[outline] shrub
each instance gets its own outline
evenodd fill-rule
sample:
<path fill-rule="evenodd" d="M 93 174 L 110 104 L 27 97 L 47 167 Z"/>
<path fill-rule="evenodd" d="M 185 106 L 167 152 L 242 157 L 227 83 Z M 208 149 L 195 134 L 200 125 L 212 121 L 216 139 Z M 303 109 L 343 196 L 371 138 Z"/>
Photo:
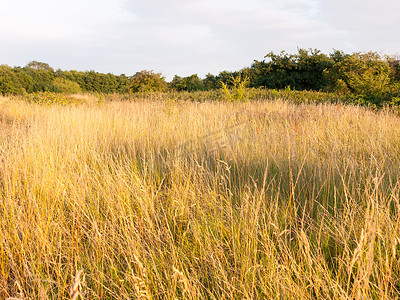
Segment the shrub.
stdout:
<path fill-rule="evenodd" d="M 357 103 L 365 104 L 370 103 L 378 105 L 382 105 L 384 102 L 388 102 L 393 96 L 399 93 L 397 85 L 393 83 L 392 75 L 393 71 L 388 61 L 375 52 L 370 52 L 366 53 L 357 53 L 345 56 L 331 68 L 325 72 L 330 82 L 331 90 L 343 94 L 350 94 L 354 96 L 358 99 Z"/>
<path fill-rule="evenodd" d="M 164 78 L 161 73 L 155 73 L 152 71 L 144 70 L 136 73 L 133 77 L 129 87 L 129 91 L 134 93 L 141 92 L 152 92 L 165 91 L 167 88 L 167 84 Z"/>
<path fill-rule="evenodd" d="M 221 89 L 223 96 L 223 98 L 229 102 L 241 101 L 248 100 L 248 88 L 249 81 L 248 77 L 244 76 L 243 79 L 240 73 L 237 77 L 231 76 L 230 80 L 232 84 L 232 88 L 228 87 L 228 84 L 222 81 L 221 82 Z"/>
<path fill-rule="evenodd" d="M 56 92 L 62 93 L 73 94 L 81 92 L 81 89 L 78 83 L 72 81 L 67 79 L 61 78 L 57 78 L 53 80 L 53 85 L 55 93 Z"/>

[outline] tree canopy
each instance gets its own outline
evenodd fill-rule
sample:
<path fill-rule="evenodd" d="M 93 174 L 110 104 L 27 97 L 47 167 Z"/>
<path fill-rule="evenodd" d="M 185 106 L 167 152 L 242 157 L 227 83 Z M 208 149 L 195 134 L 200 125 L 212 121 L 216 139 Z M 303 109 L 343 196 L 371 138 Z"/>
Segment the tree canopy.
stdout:
<path fill-rule="evenodd" d="M 282 89 L 326 91 L 358 96 L 369 102 L 386 100 L 400 95 L 400 61 L 398 57 L 388 56 L 382 56 L 375 52 L 346 54 L 338 49 L 327 55 L 316 49 L 303 49 L 299 48 L 297 53 L 291 54 L 284 51 L 277 53 L 270 52 L 265 55 L 264 60 L 254 60 L 253 64 L 238 71 L 222 71 L 217 75 L 208 73 L 203 80 L 196 74 L 183 77 L 175 75 L 171 82 L 167 83 L 161 73 L 145 70 L 137 72 L 132 76 L 99 73 L 94 71 L 55 70 L 47 63 L 35 61 L 30 62 L 24 67 L 12 67 L 5 65 L 0 65 L 0 94 L 22 94 L 36 92 L 60 92 L 64 93 L 91 92 L 107 93 L 148 92 L 172 90 L 179 91 L 194 91 L 219 89 L 223 86 L 227 88 L 232 85 L 232 79 L 240 76 L 248 78 L 248 86 L 252 88 Z"/>

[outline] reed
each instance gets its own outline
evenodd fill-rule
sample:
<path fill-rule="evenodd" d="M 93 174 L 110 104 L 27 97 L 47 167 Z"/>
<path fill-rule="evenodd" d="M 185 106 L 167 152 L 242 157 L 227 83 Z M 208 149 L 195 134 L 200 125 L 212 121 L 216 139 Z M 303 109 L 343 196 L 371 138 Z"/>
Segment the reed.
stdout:
<path fill-rule="evenodd" d="M 399 297 L 400 257 L 400 118 L 386 110 L 375 112 L 362 107 L 327 104 L 294 104 L 284 100 L 225 103 L 212 101 L 201 103 L 162 99 L 122 101 L 115 95 L 113 100 L 97 101 L 88 95 L 80 105 L 43 105 L 6 98 L 0 100 L 0 298 L 77 299 L 79 294 L 88 299 L 355 299 L 395 299 Z"/>

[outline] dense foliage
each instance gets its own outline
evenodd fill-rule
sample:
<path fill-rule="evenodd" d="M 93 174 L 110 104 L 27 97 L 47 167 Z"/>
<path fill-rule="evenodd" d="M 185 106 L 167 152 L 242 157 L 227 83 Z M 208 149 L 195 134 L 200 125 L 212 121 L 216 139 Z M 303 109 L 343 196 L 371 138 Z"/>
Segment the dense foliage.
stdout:
<path fill-rule="evenodd" d="M 55 70 L 45 63 L 33 61 L 23 67 L 12 67 L 5 65 L 0 65 L 0 94 L 19 94 L 42 92 L 53 92 L 74 93 L 79 92 L 124 93 L 128 91 L 128 87 L 132 79 L 124 75 L 105 74 L 92 71 L 79 72 L 74 70 L 69 71 Z"/>
<path fill-rule="evenodd" d="M 325 70 L 326 77 L 329 81 L 329 89 L 343 94 L 357 96 L 359 103 L 369 103 L 378 104 L 391 101 L 397 97 L 400 93 L 400 82 L 397 76 L 399 67 L 399 61 L 392 58 L 382 58 L 376 53 L 371 52 L 367 53 L 356 53 L 352 55 L 341 55 L 340 59 L 330 68 Z"/>
<path fill-rule="evenodd" d="M 337 50 L 328 55 L 316 49 L 299 49 L 297 54 L 290 54 L 283 51 L 278 54 L 270 52 L 261 61 L 255 60 L 251 66 L 235 72 L 222 71 L 217 75 L 207 74 L 203 80 L 196 74 L 184 77 L 176 75 L 169 84 L 161 74 L 146 70 L 140 71 L 131 76 L 98 73 L 94 71 L 69 71 L 55 70 L 46 63 L 34 61 L 23 67 L 12 67 L 5 65 L 0 65 L 0 94 L 20 94 L 43 92 L 54 92 L 71 93 L 84 92 L 113 93 L 126 93 L 170 91 L 186 92 L 205 91 L 234 88 L 238 82 L 237 78 L 246 79 L 246 85 L 251 88 L 261 88 L 281 90 L 286 89 L 301 91 L 316 91 L 335 92 L 357 103 L 379 105 L 388 103 L 397 105 L 400 100 L 400 61 L 397 57 L 381 56 L 375 52 L 347 54 Z"/>
<path fill-rule="evenodd" d="M 152 71 L 142 70 L 144 71 L 137 72 L 132 78 L 129 85 L 128 90 L 135 93 L 138 92 L 152 92 L 165 91 L 167 88 L 167 84 L 163 76 L 159 73 L 155 73 Z"/>

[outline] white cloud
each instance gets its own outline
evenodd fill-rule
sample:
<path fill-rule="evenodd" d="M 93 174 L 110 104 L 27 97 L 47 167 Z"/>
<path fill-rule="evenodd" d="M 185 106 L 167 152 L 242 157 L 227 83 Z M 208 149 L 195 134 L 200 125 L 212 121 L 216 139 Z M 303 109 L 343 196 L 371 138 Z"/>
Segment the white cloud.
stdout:
<path fill-rule="evenodd" d="M 168 51 L 174 53 L 180 50 L 179 58 L 173 54 L 169 57 L 174 64 L 169 66 L 162 65 L 168 73 L 194 65 L 193 69 L 187 69 L 186 75 L 197 72 L 202 75 L 208 72 L 217 72 L 223 69 L 236 70 L 252 63 L 253 59 L 260 59 L 268 52 L 272 50 L 277 51 L 284 49 L 291 51 L 296 51 L 297 46 L 310 47 L 321 47 L 321 41 L 327 41 L 343 34 L 343 32 L 323 22 L 319 16 L 320 8 L 318 2 L 314 0 L 306 0 L 296 1 L 292 0 L 276 1 L 249 0 L 245 1 L 231 0 L 174 0 L 168 1 L 156 0 L 144 1 L 130 1 L 126 5 L 139 17 L 130 33 L 132 37 L 138 36 L 138 30 L 146 31 L 147 35 L 139 39 L 140 43 L 139 47 L 144 44 L 148 45 L 148 57 L 143 57 L 150 62 L 156 60 L 153 49 L 162 47 L 164 53 Z M 317 45 L 312 44 L 313 39 L 319 39 Z"/>
<path fill-rule="evenodd" d="M 38 0 L 34 1 L 26 0 L 14 0 L 12 1 L 5 1 L 0 12 L 0 31 L 3 36 L 10 38 L 16 38 L 22 40 L 39 40 L 64 41 L 71 42 L 85 38 L 91 38 L 101 34 L 101 29 L 107 26 L 129 20 L 134 18 L 133 14 L 127 12 L 122 9 L 123 1 L 101 0 L 71 0 L 67 1 L 57 0 Z"/>
<path fill-rule="evenodd" d="M 21 0 L 1 1 L 3 5 L 0 14 L 0 34 L 6 47 L 0 47 L 0 63 L 23 64 L 33 59 L 45 61 L 56 67 L 85 70 L 94 69 L 98 71 L 131 74 L 144 68 L 164 73 L 170 80 L 174 74 L 186 76 L 195 73 L 203 76 L 208 72 L 217 73 L 223 70 L 237 70 L 252 63 L 253 59 L 262 59 L 267 52 L 284 50 L 294 53 L 298 47 L 306 48 L 313 47 L 329 53 L 333 48 L 347 51 L 370 50 L 387 50 L 400 49 L 400 42 L 397 38 L 397 30 L 400 26 L 398 15 L 400 5 L 397 1 L 381 0 L 245 0 L 72 0 L 68 1 L 56 0 Z"/>
<path fill-rule="evenodd" d="M 340 0 L 326 0 L 322 2 L 323 4 L 323 18 L 328 22 L 337 28 L 346 32 L 348 38 L 342 43 L 349 45 L 348 49 L 343 49 L 350 51 L 384 51 L 389 54 L 394 53 L 400 50 L 400 42 L 397 37 L 397 31 L 400 26 L 400 2 L 395 0 L 354 0 L 350 1 Z"/>

